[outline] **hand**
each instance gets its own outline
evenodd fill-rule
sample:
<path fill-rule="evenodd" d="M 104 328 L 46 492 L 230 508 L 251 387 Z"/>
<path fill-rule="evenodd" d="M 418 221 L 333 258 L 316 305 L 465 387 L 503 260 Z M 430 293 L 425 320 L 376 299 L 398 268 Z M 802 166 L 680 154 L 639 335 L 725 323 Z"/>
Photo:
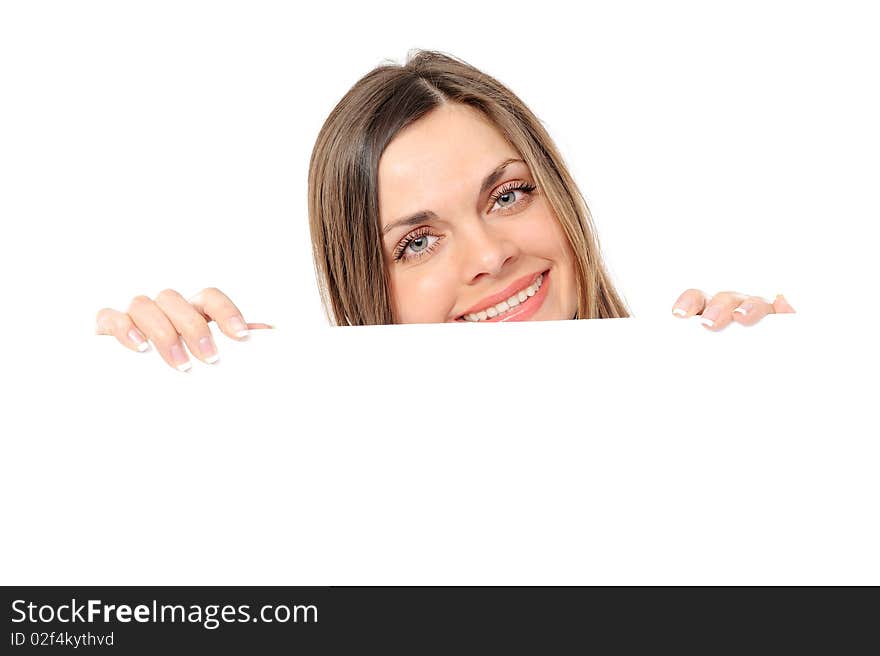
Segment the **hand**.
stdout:
<path fill-rule="evenodd" d="M 186 301 L 176 290 L 166 289 L 159 293 L 154 300 L 142 295 L 134 297 L 126 313 L 109 308 L 100 309 L 96 316 L 96 335 L 114 335 L 120 343 L 130 349 L 142 352 L 149 350 L 148 339 L 156 346 L 160 354 L 169 365 L 183 372 L 189 371 L 192 365 L 180 340 L 182 336 L 190 352 L 205 363 L 214 364 L 219 358 L 208 322 L 214 320 L 225 335 L 238 341 L 244 341 L 252 331 L 259 329 L 273 329 L 273 325 L 261 323 L 246 323 L 241 313 L 228 297 L 218 289 L 212 287 L 204 289 Z"/>
<path fill-rule="evenodd" d="M 701 323 L 710 330 L 719 331 L 734 321 L 746 326 L 753 325 L 769 314 L 778 313 L 795 313 L 794 309 L 780 293 L 772 303 L 759 296 L 750 296 L 734 292 L 719 292 L 710 298 L 698 289 L 689 289 L 682 294 L 673 306 L 673 314 L 683 318 L 688 318 L 695 315 L 702 315 Z"/>

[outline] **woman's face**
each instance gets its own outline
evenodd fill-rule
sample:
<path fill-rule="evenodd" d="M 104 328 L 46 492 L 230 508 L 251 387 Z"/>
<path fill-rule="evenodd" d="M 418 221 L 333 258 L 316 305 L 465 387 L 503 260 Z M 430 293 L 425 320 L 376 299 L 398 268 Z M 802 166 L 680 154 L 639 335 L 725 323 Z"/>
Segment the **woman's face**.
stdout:
<path fill-rule="evenodd" d="M 537 189 L 526 163 L 504 137 L 478 110 L 458 103 L 446 103 L 399 132 L 383 152 L 378 169 L 379 205 L 384 255 L 396 322 L 401 323 L 428 323 L 462 321 L 508 321 L 572 319 L 578 307 L 572 251 L 541 189 Z"/>

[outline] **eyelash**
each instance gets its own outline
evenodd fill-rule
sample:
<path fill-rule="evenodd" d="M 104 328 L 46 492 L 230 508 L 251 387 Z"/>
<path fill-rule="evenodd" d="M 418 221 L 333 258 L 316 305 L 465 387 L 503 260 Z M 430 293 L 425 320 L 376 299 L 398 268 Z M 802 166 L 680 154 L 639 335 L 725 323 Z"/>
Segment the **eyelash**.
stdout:
<path fill-rule="evenodd" d="M 428 226 L 423 226 L 410 233 L 399 242 L 394 251 L 393 256 L 394 261 L 409 260 L 417 259 L 431 252 L 435 249 L 436 245 L 443 237 L 439 235 L 433 235 Z M 536 186 L 525 182 L 511 182 L 504 185 L 491 195 L 489 199 L 489 207 L 493 207 L 500 197 L 504 196 L 513 191 L 522 191 L 530 194 L 535 191 Z M 432 243 L 422 251 L 409 255 L 405 255 L 406 251 L 411 242 L 423 236 L 434 236 L 438 239 Z M 508 209 L 519 203 L 513 205 L 503 209 Z"/>

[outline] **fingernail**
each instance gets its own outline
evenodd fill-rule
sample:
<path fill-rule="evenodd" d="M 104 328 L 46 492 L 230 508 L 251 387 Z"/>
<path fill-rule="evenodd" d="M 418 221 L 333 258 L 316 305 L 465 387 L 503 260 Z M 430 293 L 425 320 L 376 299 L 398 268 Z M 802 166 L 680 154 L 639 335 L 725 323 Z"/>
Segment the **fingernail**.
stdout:
<path fill-rule="evenodd" d="M 171 346 L 170 351 L 171 358 L 178 370 L 184 372 L 188 372 L 192 367 L 192 365 L 180 344 L 175 344 Z"/>
<path fill-rule="evenodd" d="M 703 312 L 700 322 L 705 326 L 712 327 L 717 320 L 720 314 L 720 308 L 716 306 L 709 308 Z"/>
<path fill-rule="evenodd" d="M 219 358 L 215 344 L 211 336 L 205 336 L 199 339 L 199 347 L 202 354 L 205 358 L 205 362 L 212 364 L 216 363 L 219 359 Z"/>
<path fill-rule="evenodd" d="M 753 303 L 746 303 L 741 306 L 736 308 L 733 312 L 738 313 L 745 315 L 753 309 L 754 305 Z"/>
<path fill-rule="evenodd" d="M 145 337 L 136 329 L 133 328 L 129 330 L 128 335 L 129 339 L 136 345 L 138 351 L 143 352 L 149 349 L 150 346 Z"/>
<path fill-rule="evenodd" d="M 231 317 L 228 322 L 229 327 L 235 336 L 242 339 L 246 339 L 250 333 L 245 322 L 239 317 Z"/>
<path fill-rule="evenodd" d="M 691 307 L 691 303 L 688 299 L 678 303 L 673 311 L 673 314 L 683 317 L 687 315 Z"/>

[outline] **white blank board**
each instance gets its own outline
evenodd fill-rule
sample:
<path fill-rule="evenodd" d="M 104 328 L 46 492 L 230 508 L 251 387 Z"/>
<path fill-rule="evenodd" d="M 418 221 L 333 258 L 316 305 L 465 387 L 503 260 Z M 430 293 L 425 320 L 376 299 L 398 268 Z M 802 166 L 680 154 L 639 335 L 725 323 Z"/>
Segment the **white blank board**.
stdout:
<path fill-rule="evenodd" d="M 181 374 L 164 364 L 155 352 L 133 353 L 104 336 L 82 337 L 55 367 L 21 370 L 4 419 L 4 523 L 15 537 L 6 541 L 3 579 L 9 583 L 330 584 L 508 584 L 860 583 L 880 581 L 876 423 L 866 410 L 875 393 L 855 383 L 865 355 L 851 342 L 830 343 L 829 326 L 797 315 L 775 315 L 750 328 L 734 325 L 712 334 L 693 319 L 632 319 L 476 325 L 436 325 L 284 330 L 236 343 L 218 334 L 222 361 Z"/>

